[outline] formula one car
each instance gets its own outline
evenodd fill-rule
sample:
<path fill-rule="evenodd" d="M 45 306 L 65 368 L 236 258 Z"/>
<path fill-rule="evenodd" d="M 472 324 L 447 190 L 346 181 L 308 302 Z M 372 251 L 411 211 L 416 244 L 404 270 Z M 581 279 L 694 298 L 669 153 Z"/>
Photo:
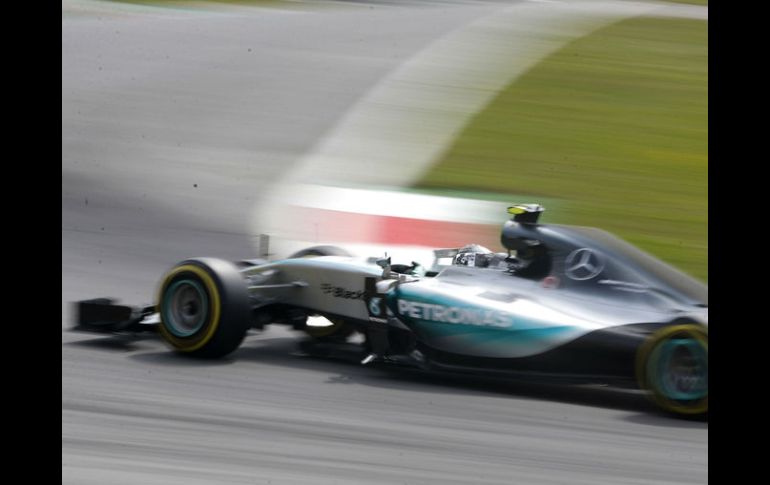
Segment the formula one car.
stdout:
<path fill-rule="evenodd" d="M 328 247 L 311 248 L 285 260 L 230 262 L 212 258 L 186 259 L 166 273 L 160 282 L 156 305 L 140 308 L 118 305 L 108 298 L 78 302 L 77 330 L 108 333 L 157 331 L 173 350 L 194 356 L 213 358 L 227 355 L 239 347 L 249 329 L 260 329 L 269 324 L 286 324 L 311 336 L 301 348 L 311 354 L 329 356 L 354 348 L 361 363 L 386 362 L 432 370 L 514 377 L 558 378 L 578 382 L 640 387 L 665 411 L 681 415 L 706 415 L 708 410 L 708 326 L 707 287 L 612 235 L 598 229 L 537 223 L 543 208 L 533 203 L 509 207 L 512 217 L 502 227 L 501 242 L 506 252 L 494 253 L 478 245 L 436 250 L 436 260 L 428 270 L 417 263 L 395 265 L 387 257 L 374 261 L 338 255 L 341 251 Z"/>

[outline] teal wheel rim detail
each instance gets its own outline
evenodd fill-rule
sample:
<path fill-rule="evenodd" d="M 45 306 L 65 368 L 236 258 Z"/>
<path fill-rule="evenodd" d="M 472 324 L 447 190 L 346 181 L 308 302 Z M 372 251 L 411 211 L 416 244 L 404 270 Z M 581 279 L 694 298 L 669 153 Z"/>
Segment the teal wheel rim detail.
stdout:
<path fill-rule="evenodd" d="M 650 381 L 664 397 L 673 401 L 686 402 L 698 401 L 708 396 L 708 358 L 707 351 L 701 342 L 692 338 L 677 338 L 664 341 L 654 350 L 650 360 L 648 372 L 651 377 Z"/>
<path fill-rule="evenodd" d="M 167 288 L 164 295 L 162 316 L 168 330 L 175 336 L 181 338 L 191 337 L 203 328 L 207 320 L 209 312 L 208 296 L 200 283 L 190 279 L 183 279 L 174 282 Z"/>

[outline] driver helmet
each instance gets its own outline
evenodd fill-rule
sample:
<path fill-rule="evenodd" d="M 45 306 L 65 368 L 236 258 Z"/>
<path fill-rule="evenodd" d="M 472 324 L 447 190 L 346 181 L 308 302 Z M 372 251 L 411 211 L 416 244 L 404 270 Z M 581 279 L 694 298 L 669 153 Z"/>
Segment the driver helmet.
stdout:
<path fill-rule="evenodd" d="M 517 247 L 513 266 L 517 273 L 531 273 L 535 274 L 546 273 L 550 270 L 550 260 L 546 246 L 539 241 L 528 239 L 523 239 Z"/>
<path fill-rule="evenodd" d="M 541 246 L 536 244 L 529 246 L 524 246 L 516 250 L 516 257 L 523 265 L 527 266 L 533 262 L 539 254 Z"/>
<path fill-rule="evenodd" d="M 453 261 L 453 265 L 462 266 L 478 266 L 483 267 L 487 265 L 489 256 L 493 253 L 488 249 L 477 244 L 469 244 L 459 249 Z"/>

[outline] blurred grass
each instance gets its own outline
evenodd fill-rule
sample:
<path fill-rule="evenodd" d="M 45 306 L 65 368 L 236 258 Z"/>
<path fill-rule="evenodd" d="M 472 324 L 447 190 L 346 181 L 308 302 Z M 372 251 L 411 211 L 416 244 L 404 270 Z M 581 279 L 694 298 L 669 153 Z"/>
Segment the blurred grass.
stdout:
<path fill-rule="evenodd" d="M 548 211 L 544 217 L 549 222 L 594 226 L 606 229 L 700 279 L 708 281 L 707 93 L 708 69 L 707 22 L 698 20 L 653 18 L 634 18 L 617 23 L 577 40 L 547 58 L 510 85 L 469 123 L 450 149 L 417 186 L 423 189 L 433 188 L 504 192 L 529 195 L 529 199 L 510 202 L 536 202 L 543 198 L 561 198 L 560 211 Z"/>

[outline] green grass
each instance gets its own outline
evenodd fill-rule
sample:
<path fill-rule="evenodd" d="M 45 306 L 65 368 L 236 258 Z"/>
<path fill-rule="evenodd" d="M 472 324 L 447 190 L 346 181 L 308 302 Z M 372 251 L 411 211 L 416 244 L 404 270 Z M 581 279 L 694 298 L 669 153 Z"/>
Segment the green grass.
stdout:
<path fill-rule="evenodd" d="M 435 166 L 417 186 L 423 189 L 439 188 L 527 194 L 529 203 L 550 198 L 560 199 L 559 210 L 545 213 L 545 221 L 602 227 L 696 277 L 708 281 L 707 120 L 708 57 L 707 42 L 707 21 L 654 18 L 634 18 L 617 23 L 577 40 L 548 57 L 501 92 L 484 110 L 477 114 Z"/>

